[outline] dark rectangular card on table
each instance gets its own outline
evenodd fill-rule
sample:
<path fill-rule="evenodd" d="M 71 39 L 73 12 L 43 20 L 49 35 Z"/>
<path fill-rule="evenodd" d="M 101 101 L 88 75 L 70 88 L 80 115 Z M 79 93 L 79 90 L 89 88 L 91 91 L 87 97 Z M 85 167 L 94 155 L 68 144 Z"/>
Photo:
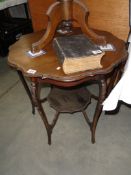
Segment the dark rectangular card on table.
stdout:
<path fill-rule="evenodd" d="M 62 36 L 61 36 L 54 38 L 53 42 L 53 46 L 56 52 L 58 58 L 61 64 L 62 64 L 63 70 L 65 73 L 66 74 L 74 73 L 76 72 L 83 71 L 91 69 L 101 68 L 101 59 L 102 57 L 105 53 L 95 44 L 83 34 L 78 35 Z"/>

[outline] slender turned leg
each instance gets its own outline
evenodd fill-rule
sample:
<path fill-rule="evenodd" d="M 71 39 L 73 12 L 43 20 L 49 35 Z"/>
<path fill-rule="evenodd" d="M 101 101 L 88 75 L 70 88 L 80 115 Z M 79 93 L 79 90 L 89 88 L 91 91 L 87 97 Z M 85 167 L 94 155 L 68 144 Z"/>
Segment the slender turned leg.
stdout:
<path fill-rule="evenodd" d="M 37 52 L 44 48 L 52 39 L 56 30 L 57 27 L 60 22 L 61 20 L 62 22 L 62 16 L 61 3 L 57 2 L 53 3 L 50 7 L 47 12 L 48 18 L 49 19 L 47 29 L 45 33 L 40 40 L 32 44 L 32 52 Z"/>
<path fill-rule="evenodd" d="M 107 95 L 109 95 L 109 94 L 113 88 L 118 82 L 119 81 L 122 74 L 122 70 L 125 64 L 121 63 L 123 64 L 118 65 L 120 66 L 114 70 L 113 75 L 110 79 L 108 85 L 107 90 L 108 88 L 107 92 Z"/>
<path fill-rule="evenodd" d="M 47 132 L 48 138 L 48 144 L 51 145 L 51 137 L 52 131 L 58 119 L 59 113 L 60 112 L 56 112 L 55 116 L 51 124 L 49 124 L 48 120 L 44 111 L 42 104 L 42 100 L 40 98 L 39 84 L 35 82 L 32 82 L 31 85 L 31 89 L 33 101 L 38 110 L 39 113 L 43 121 Z"/>
<path fill-rule="evenodd" d="M 99 85 L 99 97 L 95 111 L 95 112 L 91 128 L 92 139 L 91 137 L 92 143 L 95 143 L 95 134 L 96 128 L 100 115 L 102 111 L 102 104 L 105 98 L 106 94 L 106 81 L 107 80 L 104 79 L 100 80 Z"/>
<path fill-rule="evenodd" d="M 27 84 L 21 71 L 17 70 L 19 77 L 28 95 L 32 105 L 32 113 L 35 114 L 35 105 L 34 105 L 31 93 Z"/>
<path fill-rule="evenodd" d="M 33 82 L 31 84 L 31 89 L 33 101 L 35 104 L 42 119 L 45 125 L 47 131 L 48 139 L 48 143 L 50 146 L 51 142 L 51 135 L 52 131 L 49 124 L 45 113 L 43 109 L 42 105 L 40 101 L 40 97 L 38 96 L 40 96 L 38 84 L 39 83 Z"/>

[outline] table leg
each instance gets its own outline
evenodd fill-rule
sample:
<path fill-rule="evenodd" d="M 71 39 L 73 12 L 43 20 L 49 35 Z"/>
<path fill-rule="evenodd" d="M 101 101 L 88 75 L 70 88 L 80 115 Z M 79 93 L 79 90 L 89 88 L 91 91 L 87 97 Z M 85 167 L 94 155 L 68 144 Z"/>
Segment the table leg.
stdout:
<path fill-rule="evenodd" d="M 32 105 L 32 113 L 35 114 L 35 106 L 33 102 L 32 96 L 28 86 L 23 75 L 21 71 L 17 70 L 19 77 L 28 95 Z"/>
<path fill-rule="evenodd" d="M 29 88 L 21 71 L 17 71 L 21 81 L 31 101 L 32 107 L 32 111 L 34 115 L 35 111 L 35 107 L 37 107 L 39 113 L 43 121 L 47 132 L 48 138 L 48 144 L 51 145 L 51 137 L 52 131 L 57 121 L 59 116 L 59 112 L 56 112 L 56 114 L 51 124 L 49 123 L 46 115 L 43 108 L 42 103 L 46 100 L 42 101 L 40 98 L 40 87 L 38 82 L 32 81 L 31 84 L 31 91 Z M 107 91 L 107 83 L 105 79 L 101 79 L 99 82 L 99 96 L 95 111 L 93 119 L 93 121 L 91 122 L 86 119 L 88 124 L 89 124 L 91 131 L 91 139 L 92 143 L 95 143 L 95 134 L 98 121 L 102 111 L 102 104 L 105 98 Z M 86 117 L 85 114 L 84 116 Z"/>
<path fill-rule="evenodd" d="M 102 111 L 102 104 L 104 100 L 106 95 L 107 85 L 106 81 L 107 80 L 104 79 L 100 80 L 99 85 L 99 97 L 96 107 L 95 111 L 94 116 L 91 127 L 91 139 L 92 143 L 95 143 L 95 133 L 97 124 Z"/>
<path fill-rule="evenodd" d="M 51 124 L 49 123 L 43 108 L 42 103 L 43 102 L 40 98 L 40 96 L 39 83 L 35 82 L 32 82 L 31 85 L 31 90 L 33 101 L 38 110 L 39 113 L 43 121 L 47 132 L 48 138 L 48 144 L 51 145 L 51 135 L 54 127 L 57 121 L 59 116 L 59 112 L 56 112 L 55 116 Z"/>
<path fill-rule="evenodd" d="M 121 69 L 122 69 L 120 65 L 119 64 L 119 69 L 117 68 L 115 68 L 112 74 L 112 75 L 107 83 L 107 95 L 109 95 L 111 91 L 117 83 L 119 81 L 121 74 Z"/>

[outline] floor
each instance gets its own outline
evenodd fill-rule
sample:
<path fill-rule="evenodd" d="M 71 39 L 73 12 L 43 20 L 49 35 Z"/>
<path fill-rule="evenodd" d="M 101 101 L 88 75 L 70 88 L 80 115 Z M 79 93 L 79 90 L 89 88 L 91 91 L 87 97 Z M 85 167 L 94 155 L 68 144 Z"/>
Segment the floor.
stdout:
<path fill-rule="evenodd" d="M 6 58 L 0 58 L 0 175 L 89 175 L 131 175 L 131 108 L 125 105 L 121 105 L 119 112 L 115 114 L 106 114 L 103 112 L 99 121 L 96 134 L 96 143 L 92 144 L 90 140 L 90 131 L 81 113 L 69 114 L 61 114 L 57 124 L 52 135 L 52 144 L 50 147 L 47 143 L 47 137 L 45 128 L 38 113 L 36 111 L 36 115 L 32 115 L 30 102 L 16 73 L 16 72 L 8 67 Z M 49 117 L 53 117 L 54 110 L 50 108 L 48 104 L 45 104 L 45 110 Z M 92 105 L 87 110 L 88 114 L 92 116 L 95 104 L 95 101 L 92 101 Z M 47 94 L 49 91 L 49 87 L 45 87 L 43 93 Z M 96 86 L 93 86 L 89 89 L 96 91 Z"/>

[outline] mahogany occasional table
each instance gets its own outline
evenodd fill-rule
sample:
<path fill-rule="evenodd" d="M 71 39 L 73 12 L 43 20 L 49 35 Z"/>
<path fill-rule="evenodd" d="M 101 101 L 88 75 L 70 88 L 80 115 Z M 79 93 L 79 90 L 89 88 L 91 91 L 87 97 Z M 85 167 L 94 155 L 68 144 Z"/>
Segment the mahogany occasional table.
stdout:
<path fill-rule="evenodd" d="M 107 43 L 113 44 L 115 48 L 115 51 L 106 51 L 106 54 L 102 58 L 101 63 L 103 68 L 93 70 L 89 70 L 72 74 L 66 75 L 63 71 L 59 63 L 56 55 L 52 47 L 52 42 L 46 45 L 44 49 L 47 53 L 45 55 L 39 56 L 35 58 L 31 58 L 27 55 L 27 51 L 31 50 L 31 45 L 39 40 L 43 36 L 43 32 L 38 32 L 26 35 L 20 38 L 20 40 L 10 47 L 8 62 L 10 66 L 14 68 L 18 73 L 32 104 L 33 114 L 35 111 L 35 107 L 36 107 L 45 125 L 47 131 L 48 139 L 48 144 L 51 144 L 51 134 L 54 127 L 58 118 L 60 112 L 69 112 L 71 113 L 79 111 L 83 113 L 86 120 L 89 125 L 91 132 L 91 137 L 92 143 L 95 143 L 95 133 L 97 124 L 102 111 L 102 104 L 104 100 L 107 96 L 112 88 L 115 80 L 119 73 L 121 67 L 127 58 L 127 52 L 124 41 L 121 40 L 109 33 L 104 31 L 96 31 L 96 33 L 100 35 L 105 36 Z M 52 123 L 50 124 L 48 121 L 48 117 L 45 113 L 42 104 L 46 100 L 48 100 L 51 106 L 56 110 L 56 114 Z M 86 107 L 89 105 L 91 97 L 97 99 L 97 103 L 92 121 L 89 120 L 85 111 Z M 88 84 L 88 83 L 92 82 L 98 84 L 99 89 L 99 93 L 98 97 L 90 93 L 85 87 L 84 83 Z M 41 99 L 40 94 L 40 86 L 44 84 L 50 84 L 52 88 L 50 93 L 47 98 Z M 70 105 L 66 108 L 64 103 L 64 107 L 60 108 L 59 103 L 63 104 L 62 96 L 65 90 L 66 92 L 67 101 L 69 96 L 71 95 L 67 95 L 70 89 L 69 94 L 72 94 L 71 98 L 69 102 L 72 106 L 73 111 L 71 111 Z M 30 80 L 30 84 L 28 86 L 25 80 L 25 76 Z M 55 89 L 56 86 L 60 90 L 58 97 Z M 77 104 L 73 106 L 73 101 L 79 100 Z M 83 96 L 78 97 L 77 94 L 85 94 L 83 98 Z M 109 83 L 106 82 L 110 79 Z M 76 90 L 76 95 L 74 90 L 74 89 Z M 71 92 L 73 89 L 73 95 Z"/>

